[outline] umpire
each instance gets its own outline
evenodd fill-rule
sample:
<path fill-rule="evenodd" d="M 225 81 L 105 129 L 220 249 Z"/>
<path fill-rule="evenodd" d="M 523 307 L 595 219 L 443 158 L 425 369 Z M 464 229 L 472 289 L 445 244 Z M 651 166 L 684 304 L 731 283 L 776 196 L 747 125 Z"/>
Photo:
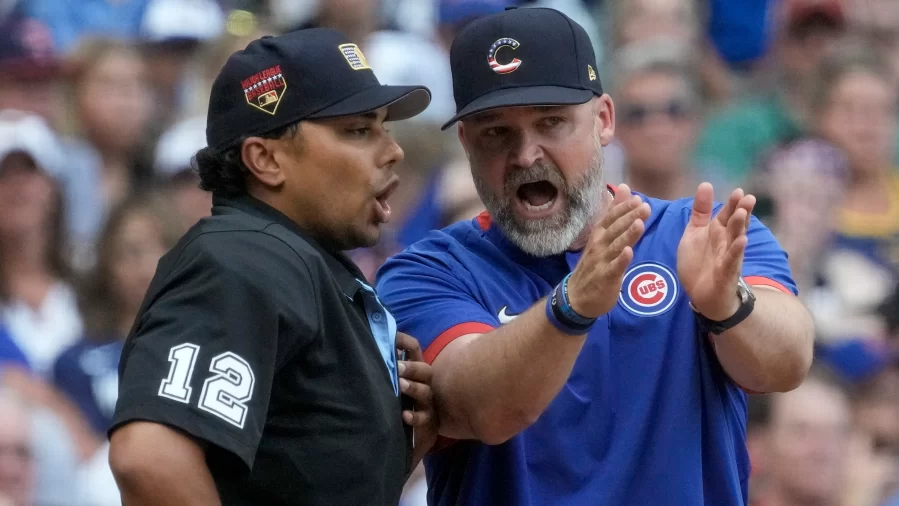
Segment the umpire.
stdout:
<path fill-rule="evenodd" d="M 256 40 L 230 57 L 212 86 L 206 131 L 208 146 L 195 156 L 202 187 L 213 192 L 212 216 L 197 223 L 161 261 L 121 356 L 119 397 L 110 434 L 110 463 L 125 505 L 397 505 L 408 472 L 437 437 L 431 403 L 430 372 L 414 339 L 396 332 L 396 325 L 356 266 L 340 251 L 375 244 L 391 212 L 386 201 L 399 182 L 392 168 L 404 155 L 385 128 L 384 121 L 411 118 L 426 109 L 431 95 L 425 87 L 381 86 L 359 47 L 330 29 L 312 29 Z M 398 349 L 410 351 L 409 361 L 399 361 Z"/>

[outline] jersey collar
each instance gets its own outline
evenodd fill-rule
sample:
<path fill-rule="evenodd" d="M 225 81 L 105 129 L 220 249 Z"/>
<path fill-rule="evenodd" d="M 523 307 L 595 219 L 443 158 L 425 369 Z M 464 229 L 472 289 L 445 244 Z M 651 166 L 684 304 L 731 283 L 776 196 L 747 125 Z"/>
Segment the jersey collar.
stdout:
<path fill-rule="evenodd" d="M 248 214 L 272 221 L 282 226 L 296 235 L 306 242 L 316 250 L 324 260 L 344 294 L 352 300 L 361 288 L 359 281 L 366 282 L 365 276 L 354 262 L 341 251 L 331 251 L 323 246 L 292 220 L 276 209 L 262 201 L 250 195 L 245 195 L 230 198 L 217 195 L 213 195 L 213 207 L 222 206 L 237 209 Z"/>

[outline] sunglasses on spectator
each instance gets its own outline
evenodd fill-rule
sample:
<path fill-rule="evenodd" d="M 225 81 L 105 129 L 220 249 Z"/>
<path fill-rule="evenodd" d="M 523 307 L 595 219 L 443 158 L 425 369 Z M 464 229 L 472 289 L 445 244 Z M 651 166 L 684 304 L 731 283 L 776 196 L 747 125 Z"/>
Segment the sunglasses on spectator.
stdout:
<path fill-rule="evenodd" d="M 623 123 L 634 126 L 639 126 L 643 124 L 652 116 L 656 114 L 663 115 L 672 120 L 684 119 L 690 115 L 692 108 L 688 101 L 681 99 L 674 99 L 661 104 L 646 104 L 634 103 L 626 104 L 620 109 L 619 118 Z"/>

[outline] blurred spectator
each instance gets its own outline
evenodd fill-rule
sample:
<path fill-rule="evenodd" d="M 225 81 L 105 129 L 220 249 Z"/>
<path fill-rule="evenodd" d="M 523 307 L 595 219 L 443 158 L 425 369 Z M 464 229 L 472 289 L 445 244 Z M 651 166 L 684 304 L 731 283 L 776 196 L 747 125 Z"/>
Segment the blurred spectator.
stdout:
<path fill-rule="evenodd" d="M 0 506 L 33 506 L 35 479 L 34 452 L 32 421 L 30 410 L 17 394 L 5 388 L 0 388 Z"/>
<path fill-rule="evenodd" d="M 717 172 L 734 186 L 742 185 L 750 176 L 751 170 L 762 161 L 763 156 L 777 145 L 796 139 L 806 132 L 808 115 L 807 90 L 812 78 L 813 72 L 824 53 L 840 39 L 846 28 L 845 16 L 842 4 L 837 0 L 784 0 L 780 4 L 782 14 L 774 19 L 781 20 L 777 26 L 768 79 L 772 83 L 763 85 L 761 90 L 726 107 L 709 119 L 700 137 L 695 156 L 697 166 L 705 170 Z"/>
<path fill-rule="evenodd" d="M 768 155 L 748 187 L 758 198 L 753 213 L 770 228 L 789 257 L 790 266 L 800 294 L 808 304 L 815 294 L 814 288 L 819 282 L 821 263 L 833 238 L 833 225 L 838 215 L 840 203 L 848 183 L 848 160 L 840 149 L 819 138 L 808 138 L 791 142 L 777 148 Z"/>
<path fill-rule="evenodd" d="M 811 96 L 816 128 L 822 136 L 846 152 L 849 164 L 849 179 L 839 206 L 833 243 L 822 265 L 822 274 L 829 292 L 834 297 L 831 304 L 815 309 L 822 335 L 832 337 L 858 337 L 881 338 L 884 334 L 882 320 L 876 313 L 877 306 L 889 295 L 899 278 L 899 180 L 892 162 L 897 132 L 897 96 L 893 91 L 887 66 L 870 48 L 861 45 L 845 47 L 824 61 Z"/>
<path fill-rule="evenodd" d="M 170 196 L 185 231 L 202 218 L 209 215 L 212 205 L 211 193 L 203 190 L 199 187 L 199 177 L 191 166 L 191 160 L 198 151 L 206 146 L 205 128 L 206 124 L 206 117 L 195 117 L 176 124 L 161 137 L 157 145 L 154 164 L 158 180 L 162 183 L 164 191 Z"/>
<path fill-rule="evenodd" d="M 700 182 L 715 179 L 702 176 L 693 169 L 690 154 L 700 124 L 702 108 L 696 76 L 690 63 L 689 47 L 672 45 L 669 41 L 648 40 L 624 46 L 616 56 L 615 84 L 616 116 L 616 138 L 625 152 L 625 180 L 632 189 L 652 197 L 671 200 L 692 196 Z M 728 189 L 715 186 L 718 194 L 726 195 Z"/>
<path fill-rule="evenodd" d="M 850 463 L 848 456 L 852 432 L 852 413 L 848 395 L 841 384 L 830 375 L 818 368 L 814 368 L 803 384 L 792 392 L 750 397 L 758 426 L 754 430 L 750 452 L 753 457 L 753 495 L 749 503 L 755 506 L 849 506 L 842 502 L 845 493 L 844 486 Z"/>
<path fill-rule="evenodd" d="M 50 172 L 49 159 L 28 131 L 39 129 L 39 120 L 10 111 L 0 112 L 0 321 L 8 330 L 12 340 L 27 358 L 30 365 L 40 375 L 46 374 L 59 353 L 74 341 L 81 332 L 81 324 L 74 293 L 66 281 L 69 273 L 66 253 L 62 198 L 58 184 Z"/>
<path fill-rule="evenodd" d="M 53 125 L 58 121 L 62 107 L 62 97 L 60 85 L 63 67 L 55 52 L 52 39 L 46 26 L 35 20 L 23 18 L 15 13 L 4 19 L 0 16 L 0 110 L 13 109 L 37 113 Z"/>
<path fill-rule="evenodd" d="M 776 4 L 776 0 L 743 0 L 736 2 L 729 0 L 709 0 L 709 14 L 708 33 L 717 51 L 730 67 L 741 72 L 749 72 L 766 54 L 770 47 L 769 27 L 770 12 Z"/>
<path fill-rule="evenodd" d="M 104 437 L 112 416 L 118 394 L 118 363 L 124 339 L 130 330 L 138 310 L 155 272 L 158 261 L 179 239 L 183 231 L 168 200 L 157 194 L 147 194 L 130 199 L 112 212 L 99 241 L 97 266 L 86 281 L 83 291 L 82 305 L 85 324 L 85 337 L 61 354 L 54 367 L 53 378 L 54 385 L 79 407 L 99 437 Z"/>
<path fill-rule="evenodd" d="M 235 10 L 228 13 L 224 33 L 220 36 L 205 42 L 195 55 L 191 62 L 183 68 L 182 84 L 183 108 L 177 112 L 175 121 L 198 117 L 206 117 L 211 86 L 213 81 L 228 58 L 233 53 L 246 47 L 249 42 L 267 35 L 275 35 L 276 31 L 271 26 L 265 25 L 255 13 L 242 10 Z"/>
<path fill-rule="evenodd" d="M 696 2 L 692 0 L 622 0 L 612 3 L 610 20 L 611 34 L 611 50 L 616 51 L 627 45 L 637 42 L 656 39 L 666 41 L 675 45 L 690 48 L 689 52 L 698 73 L 701 94 L 712 104 L 727 100 L 731 96 L 733 84 L 730 73 L 705 36 L 704 27 L 704 16 Z"/>
<path fill-rule="evenodd" d="M 155 92 L 155 122 L 159 129 L 163 129 L 182 116 L 189 98 L 185 85 L 185 71 L 192 62 L 204 42 L 216 39 L 224 30 L 225 16 L 216 0 L 150 0 L 142 22 L 140 37 L 141 45 L 149 67 L 148 78 Z"/>
<path fill-rule="evenodd" d="M 66 141 L 68 168 L 66 192 L 75 251 L 76 267 L 80 270 L 90 266 L 93 260 L 92 246 L 108 211 L 126 198 L 131 192 L 147 183 L 152 176 L 147 135 L 152 112 L 152 97 L 147 81 L 147 68 L 140 54 L 135 47 L 127 43 L 101 39 L 92 39 L 84 42 L 72 56 L 73 72 L 71 86 L 69 128 L 72 134 Z"/>
<path fill-rule="evenodd" d="M 888 59 L 899 94 L 899 2 L 892 0 L 846 0 L 850 22 L 854 30 L 867 36 L 871 42 L 871 46 L 877 49 Z"/>
<path fill-rule="evenodd" d="M 79 0 L 75 2 L 68 0 L 20 0 L 24 14 L 40 21 L 49 27 L 58 50 L 64 54 L 74 49 L 85 36 L 103 36 L 124 39 L 133 39 L 138 35 L 148 0 Z M 182 0 L 187 3 L 192 0 Z"/>
<path fill-rule="evenodd" d="M 831 366 L 851 387 L 855 423 L 857 428 L 852 444 L 848 451 L 852 469 L 845 497 L 847 506 L 881 505 L 890 497 L 899 492 L 899 349 L 894 342 L 876 342 L 860 340 L 852 340 L 829 344 L 819 344 L 817 352 L 818 360 Z"/>

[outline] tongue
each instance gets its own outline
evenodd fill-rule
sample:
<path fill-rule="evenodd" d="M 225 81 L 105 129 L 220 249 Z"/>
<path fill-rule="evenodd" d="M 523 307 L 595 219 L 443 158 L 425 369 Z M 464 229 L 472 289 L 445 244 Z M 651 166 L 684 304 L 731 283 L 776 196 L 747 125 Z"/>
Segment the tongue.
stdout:
<path fill-rule="evenodd" d="M 532 183 L 527 183 L 521 186 L 518 191 L 518 195 L 522 200 L 535 207 L 541 206 L 549 202 L 555 198 L 557 191 L 553 185 L 546 181 L 539 181 Z"/>

